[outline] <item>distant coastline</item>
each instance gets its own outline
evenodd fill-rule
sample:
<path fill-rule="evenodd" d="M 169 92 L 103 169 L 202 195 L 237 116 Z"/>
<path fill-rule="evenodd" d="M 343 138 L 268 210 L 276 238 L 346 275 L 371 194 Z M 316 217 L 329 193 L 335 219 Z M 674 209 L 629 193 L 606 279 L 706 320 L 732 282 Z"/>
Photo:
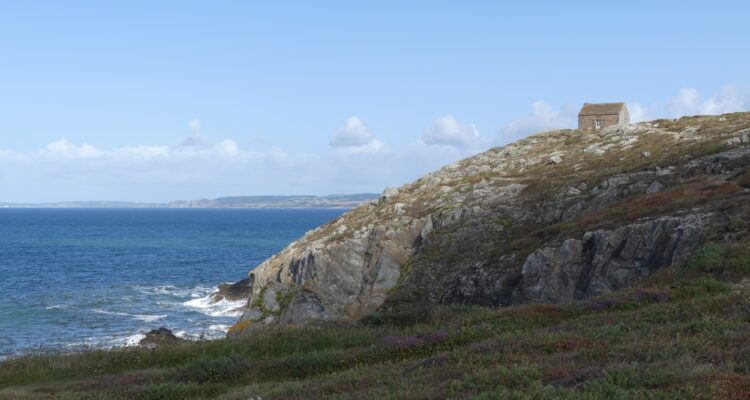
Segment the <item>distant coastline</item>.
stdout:
<path fill-rule="evenodd" d="M 0 202 L 0 208 L 127 208 L 131 209 L 146 208 L 256 208 L 260 209 L 271 208 L 335 208 L 344 209 L 353 208 L 365 202 L 377 199 L 381 195 L 374 193 L 360 193 L 358 194 L 338 194 L 321 196 L 307 195 L 273 196 L 269 195 L 253 196 L 239 196 L 221 197 L 213 199 L 185 200 L 179 200 L 166 203 L 150 203 L 115 201 L 78 201 L 35 203 L 6 203 Z"/>

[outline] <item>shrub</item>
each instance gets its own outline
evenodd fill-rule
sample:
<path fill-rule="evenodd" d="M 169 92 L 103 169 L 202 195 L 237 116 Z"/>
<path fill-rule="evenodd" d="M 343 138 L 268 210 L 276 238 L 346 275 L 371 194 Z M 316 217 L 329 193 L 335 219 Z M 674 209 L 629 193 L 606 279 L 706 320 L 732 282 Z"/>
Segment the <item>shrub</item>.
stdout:
<path fill-rule="evenodd" d="M 676 297 L 683 298 L 692 298 L 707 295 L 712 295 L 730 292 L 730 288 L 725 284 L 709 277 L 701 277 L 699 278 L 677 284 L 674 292 Z"/>
<path fill-rule="evenodd" d="M 178 373 L 177 380 L 181 382 L 203 383 L 231 381 L 235 380 L 241 376 L 248 366 L 245 360 L 242 356 L 235 354 L 217 357 L 202 356 L 182 367 Z"/>
<path fill-rule="evenodd" d="M 127 397 L 146 400 L 173 400 L 196 399 L 210 397 L 220 392 L 209 387 L 203 387 L 193 384 L 171 383 L 162 383 L 145 386 L 137 390 L 128 393 Z"/>
<path fill-rule="evenodd" d="M 746 242 L 729 244 L 709 243 L 696 250 L 686 265 L 688 269 L 699 272 L 712 273 L 724 273 L 724 272 L 745 274 L 750 272 L 750 244 Z"/>

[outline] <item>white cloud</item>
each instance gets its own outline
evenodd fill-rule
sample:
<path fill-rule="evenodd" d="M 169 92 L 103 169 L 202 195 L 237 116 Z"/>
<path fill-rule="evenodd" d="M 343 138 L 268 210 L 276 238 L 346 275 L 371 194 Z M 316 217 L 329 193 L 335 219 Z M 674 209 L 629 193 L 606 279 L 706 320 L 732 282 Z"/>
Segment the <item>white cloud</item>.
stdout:
<path fill-rule="evenodd" d="M 185 150 L 193 148 L 199 148 L 206 147 L 206 144 L 201 137 L 201 120 L 194 118 L 188 123 L 188 127 L 191 133 L 185 140 L 175 147 L 177 149 Z"/>
<path fill-rule="evenodd" d="M 575 115 L 571 110 L 563 111 L 556 110 L 546 103 L 540 100 L 533 103 L 530 114 L 514 121 L 502 128 L 500 132 L 501 139 L 505 141 L 538 132 L 557 129 L 570 128 L 575 127 Z"/>
<path fill-rule="evenodd" d="M 94 158 L 101 157 L 102 153 L 94 147 L 85 143 L 79 146 L 69 143 L 66 139 L 62 139 L 50 143 L 44 148 L 43 153 L 47 155 L 58 156 L 72 158 Z"/>
<path fill-rule="evenodd" d="M 373 139 L 367 143 L 363 145 L 357 146 L 341 146 L 336 148 L 335 151 L 339 153 L 352 154 L 356 154 L 371 153 L 380 152 L 386 149 L 386 147 L 384 143 L 376 139 Z"/>
<path fill-rule="evenodd" d="M 232 138 L 200 147 L 150 146 L 128 146 L 112 148 L 99 148 L 89 144 L 76 144 L 60 138 L 37 150 L 28 152 L 0 149 L 0 185 L 3 189 L 0 201 L 36 202 L 74 200 L 103 200 L 164 201 L 236 194 L 286 194 L 310 192 L 311 187 L 301 187 L 299 182 L 317 173 L 316 163 L 317 157 L 304 153 L 288 153 L 275 147 L 264 151 L 251 151 L 241 148 Z"/>
<path fill-rule="evenodd" d="M 629 103 L 628 105 L 633 123 L 661 118 L 678 118 L 683 116 L 700 115 L 713 115 L 750 110 L 750 88 L 744 88 L 736 86 L 726 86 L 713 96 L 703 99 L 697 89 L 689 87 L 681 88 L 677 95 L 663 103 L 656 103 L 644 108 L 638 103 Z"/>
<path fill-rule="evenodd" d="M 165 158 L 170 156 L 170 147 L 166 146 L 127 146 L 125 147 L 113 149 L 107 152 L 111 157 L 118 158 L 128 158 L 151 159 Z"/>
<path fill-rule="evenodd" d="M 199 119 L 195 118 L 188 123 L 188 126 L 191 132 L 195 134 L 201 131 L 201 122 Z"/>
<path fill-rule="evenodd" d="M 293 152 L 277 147 L 255 150 L 246 149 L 230 138 L 200 147 L 150 146 L 97 147 L 93 145 L 72 143 L 65 139 L 57 140 L 35 151 L 21 152 L 0 148 L 0 184 L 3 188 L 0 202 L 33 202 L 83 200 L 166 201 L 181 199 L 192 199 L 230 195 L 275 194 L 311 194 L 379 192 L 385 187 L 402 185 L 444 165 L 465 157 L 474 151 L 450 146 L 432 146 L 417 142 L 400 149 L 388 149 L 373 138 L 362 146 L 338 147 L 321 154 Z M 366 151 L 380 146 L 379 151 Z"/>
<path fill-rule="evenodd" d="M 665 102 L 643 106 L 635 101 L 627 104 L 630 114 L 631 123 L 646 121 L 662 118 L 676 118 L 688 115 L 711 115 L 750 110 L 750 87 L 744 89 L 737 86 L 725 86 L 720 92 L 704 100 L 696 89 L 688 87 L 682 88 L 676 96 Z M 577 110 L 557 110 L 540 100 L 533 104 L 531 113 L 510 123 L 500 130 L 498 141 L 503 143 L 538 132 L 549 130 L 576 127 Z"/>
<path fill-rule="evenodd" d="M 6 150 L 0 153 L 0 156 L 7 158 L 40 159 L 91 160 L 109 160 L 113 161 L 125 159 L 177 159 L 196 158 L 252 157 L 258 154 L 240 150 L 236 142 L 230 139 L 226 139 L 214 145 L 200 147 L 179 145 L 174 147 L 164 146 L 128 146 L 111 149 L 101 149 L 85 143 L 81 145 L 72 144 L 66 139 L 61 139 L 49 143 L 41 150 L 31 153 L 23 153 Z"/>
<path fill-rule="evenodd" d="M 365 146 L 369 144 L 375 139 L 361 120 L 356 116 L 351 116 L 346 122 L 344 127 L 334 134 L 330 142 L 331 146 L 336 147 L 348 147 Z"/>
<path fill-rule="evenodd" d="M 214 146 L 215 151 L 222 156 L 234 157 L 239 155 L 240 153 L 238 146 L 236 142 L 230 139 L 226 139 Z"/>
<path fill-rule="evenodd" d="M 667 107 L 673 116 L 681 116 L 696 113 L 699 107 L 699 95 L 696 89 L 692 88 L 681 88 L 679 94 L 668 102 Z"/>
<path fill-rule="evenodd" d="M 440 118 L 416 140 L 407 146 L 396 148 L 387 146 L 376 138 L 359 118 L 352 116 L 330 140 L 330 150 L 315 154 L 273 147 L 247 149 L 230 138 L 215 143 L 200 139 L 200 120 L 189 121 L 190 137 L 180 145 L 130 146 L 107 148 L 88 143 L 73 143 L 64 139 L 56 140 L 36 150 L 23 152 L 0 148 L 0 201 L 123 200 L 146 201 L 162 201 L 216 197 L 226 195 L 378 192 L 387 186 L 399 186 L 438 168 L 482 150 L 488 144 L 474 126 L 462 124 L 449 114 Z M 711 113 L 747 110 L 750 103 L 750 88 L 728 87 L 712 97 L 702 98 L 695 89 L 683 89 L 673 100 L 643 106 L 639 103 L 629 103 L 632 121 L 637 121 L 682 114 Z M 500 141 L 505 142 L 543 130 L 575 127 L 577 108 L 554 108 L 541 100 L 533 104 L 529 114 L 508 124 L 500 130 Z"/>
<path fill-rule="evenodd" d="M 477 129 L 474 125 L 462 125 L 450 114 L 437 119 L 430 128 L 423 133 L 421 137 L 423 143 L 430 145 L 440 145 L 451 146 L 459 148 L 479 147 L 483 144 L 482 140 Z"/>
<path fill-rule="evenodd" d="M 678 117 L 688 115 L 711 115 L 750 110 L 750 90 L 742 90 L 741 88 L 733 86 L 725 86 L 719 93 L 702 101 L 699 92 L 694 88 L 682 88 L 677 96 L 669 101 L 667 105 L 667 109 L 672 117 Z"/>
<path fill-rule="evenodd" d="M 638 103 L 628 103 L 627 105 L 630 115 L 630 119 L 631 123 L 635 123 L 652 119 L 650 112 L 651 110 L 643 107 Z"/>
<path fill-rule="evenodd" d="M 335 133 L 331 139 L 330 144 L 333 148 L 338 148 L 340 152 L 349 153 L 366 153 L 379 151 L 384 148 L 384 144 L 372 135 L 368 129 L 360 119 L 356 116 L 352 116 L 346 121 L 345 126 Z"/>

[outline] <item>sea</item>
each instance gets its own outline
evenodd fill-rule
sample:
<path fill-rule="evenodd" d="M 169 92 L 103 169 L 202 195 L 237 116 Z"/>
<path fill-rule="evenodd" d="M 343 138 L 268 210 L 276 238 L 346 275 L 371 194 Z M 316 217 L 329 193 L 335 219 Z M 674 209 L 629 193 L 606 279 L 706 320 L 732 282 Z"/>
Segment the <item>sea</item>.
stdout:
<path fill-rule="evenodd" d="M 246 277 L 250 270 L 306 232 L 341 215 L 344 210 L 330 209 L 9 209 L 0 209 L 0 359 L 37 352 L 62 352 L 136 345 L 148 330 L 165 327 L 187 340 L 221 338 L 241 313 L 237 310 L 245 303 L 224 301 L 213 303 L 210 297 L 220 283 L 236 282 Z"/>

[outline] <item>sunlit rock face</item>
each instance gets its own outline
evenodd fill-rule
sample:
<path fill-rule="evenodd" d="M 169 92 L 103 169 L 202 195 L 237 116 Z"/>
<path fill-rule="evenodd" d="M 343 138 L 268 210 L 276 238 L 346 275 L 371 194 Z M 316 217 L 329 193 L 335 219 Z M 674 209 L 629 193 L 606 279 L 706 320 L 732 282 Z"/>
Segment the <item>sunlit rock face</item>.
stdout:
<path fill-rule="evenodd" d="M 509 145 L 498 147 L 442 168 L 400 188 L 387 188 L 379 200 L 371 201 L 306 234 L 250 272 L 252 286 L 244 318 L 254 326 L 269 324 L 299 324 L 311 321 L 354 321 L 375 313 L 422 313 L 443 304 L 473 304 L 499 306 L 527 302 L 565 303 L 629 286 L 660 269 L 683 262 L 693 249 L 708 240 L 730 240 L 748 228 L 742 221 L 750 221 L 749 181 L 750 150 L 747 135 L 750 130 L 750 114 L 742 113 L 708 117 L 689 117 L 586 132 L 571 130 L 544 132 Z"/>

